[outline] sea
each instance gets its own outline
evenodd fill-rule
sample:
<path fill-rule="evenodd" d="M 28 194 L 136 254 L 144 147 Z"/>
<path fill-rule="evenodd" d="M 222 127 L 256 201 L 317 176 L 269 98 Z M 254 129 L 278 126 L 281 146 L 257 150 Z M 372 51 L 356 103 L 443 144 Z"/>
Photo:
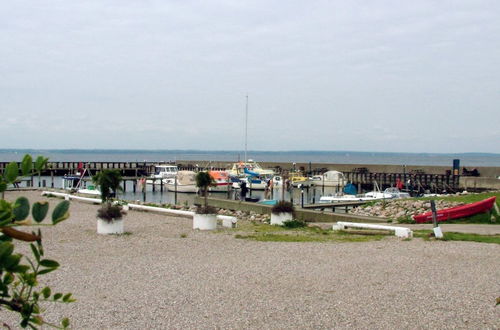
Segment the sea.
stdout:
<path fill-rule="evenodd" d="M 247 158 L 259 162 L 273 162 L 343 164 L 368 164 L 409 165 L 452 166 L 454 159 L 460 159 L 460 166 L 473 167 L 500 167 L 500 154 L 492 153 L 408 153 L 386 152 L 336 151 L 247 151 Z M 88 162 L 92 161 L 113 162 L 139 162 L 146 161 L 151 162 L 184 160 L 189 161 L 220 161 L 235 162 L 245 159 L 243 151 L 217 151 L 195 150 L 122 150 L 114 149 L 110 150 L 100 149 L 49 149 L 45 150 L 35 149 L 0 149 L 0 162 L 20 161 L 24 155 L 28 153 L 35 157 L 41 155 L 48 157 L 50 161 L 63 161 Z"/>

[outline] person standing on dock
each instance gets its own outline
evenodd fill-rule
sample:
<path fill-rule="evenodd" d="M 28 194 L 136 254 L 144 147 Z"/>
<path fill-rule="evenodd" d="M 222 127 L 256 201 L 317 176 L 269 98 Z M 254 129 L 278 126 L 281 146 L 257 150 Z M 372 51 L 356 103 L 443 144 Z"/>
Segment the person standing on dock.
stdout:
<path fill-rule="evenodd" d="M 248 193 L 248 189 L 246 185 L 246 182 L 241 182 L 240 187 L 240 200 L 245 201 L 247 193 Z"/>

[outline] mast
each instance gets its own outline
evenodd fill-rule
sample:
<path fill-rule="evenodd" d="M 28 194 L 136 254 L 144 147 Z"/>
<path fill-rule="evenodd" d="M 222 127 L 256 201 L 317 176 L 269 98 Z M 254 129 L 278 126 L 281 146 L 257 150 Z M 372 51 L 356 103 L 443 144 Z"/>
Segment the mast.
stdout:
<path fill-rule="evenodd" d="M 246 103 L 245 120 L 245 149 L 244 158 L 244 162 L 245 164 L 248 160 L 247 155 L 247 149 L 248 125 L 248 93 L 246 96 Z"/>

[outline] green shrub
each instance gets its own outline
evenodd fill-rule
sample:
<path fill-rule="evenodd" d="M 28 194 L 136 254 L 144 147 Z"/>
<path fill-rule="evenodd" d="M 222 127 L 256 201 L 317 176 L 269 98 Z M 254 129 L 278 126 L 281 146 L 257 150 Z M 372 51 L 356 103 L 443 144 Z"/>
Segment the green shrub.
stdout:
<path fill-rule="evenodd" d="M 284 221 L 283 223 L 283 227 L 288 228 L 299 228 L 306 227 L 307 225 L 304 221 L 298 220 L 292 219 L 294 220 Z"/>
<path fill-rule="evenodd" d="M 114 205 L 110 203 L 106 203 L 102 205 L 102 207 L 98 210 L 97 214 L 98 218 L 99 218 L 108 222 L 112 222 L 114 220 L 118 220 L 122 218 L 124 214 L 127 214 L 122 210 L 122 206 L 118 205 Z"/>
<path fill-rule="evenodd" d="M 292 203 L 291 202 L 283 201 L 279 201 L 279 202 L 275 204 L 272 208 L 271 212 L 275 214 L 284 213 L 294 213 L 294 207 Z"/>

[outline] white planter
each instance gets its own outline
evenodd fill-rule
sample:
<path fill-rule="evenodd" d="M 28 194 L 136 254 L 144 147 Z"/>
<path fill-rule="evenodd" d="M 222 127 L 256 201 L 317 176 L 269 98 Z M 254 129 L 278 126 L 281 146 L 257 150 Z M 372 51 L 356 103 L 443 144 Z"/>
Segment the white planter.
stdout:
<path fill-rule="evenodd" d="M 97 223 L 97 233 L 100 234 L 123 234 L 124 232 L 124 228 L 123 219 L 115 220 L 109 222 L 98 218 Z"/>
<path fill-rule="evenodd" d="M 293 218 L 293 214 L 291 213 L 281 213 L 275 214 L 277 213 L 271 213 L 271 219 L 270 224 L 273 225 L 283 225 L 283 222 L 292 220 Z"/>
<path fill-rule="evenodd" d="M 217 228 L 217 219 L 216 214 L 194 214 L 193 217 L 193 229 L 208 230 L 213 230 Z"/>

